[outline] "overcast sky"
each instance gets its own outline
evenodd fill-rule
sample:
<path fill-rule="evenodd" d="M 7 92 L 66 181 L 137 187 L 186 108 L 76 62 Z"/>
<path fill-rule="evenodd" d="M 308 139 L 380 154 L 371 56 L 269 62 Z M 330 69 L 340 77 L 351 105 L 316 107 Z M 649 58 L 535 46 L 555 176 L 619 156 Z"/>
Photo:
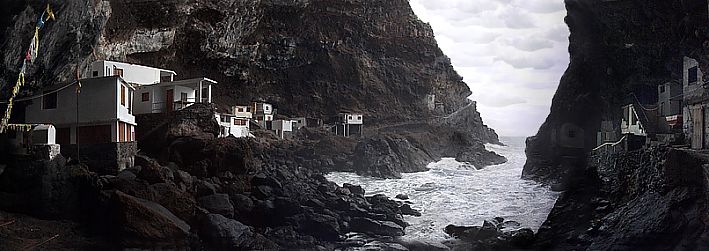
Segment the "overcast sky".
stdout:
<path fill-rule="evenodd" d="M 533 136 L 548 114 L 552 98 L 561 77 L 569 62 L 568 49 L 568 29 L 563 20 L 566 14 L 563 0 L 410 0 L 411 5 L 420 19 L 431 24 L 440 47 L 451 59 L 456 70 L 473 91 L 472 99 L 476 100 L 484 121 L 502 136 Z"/>

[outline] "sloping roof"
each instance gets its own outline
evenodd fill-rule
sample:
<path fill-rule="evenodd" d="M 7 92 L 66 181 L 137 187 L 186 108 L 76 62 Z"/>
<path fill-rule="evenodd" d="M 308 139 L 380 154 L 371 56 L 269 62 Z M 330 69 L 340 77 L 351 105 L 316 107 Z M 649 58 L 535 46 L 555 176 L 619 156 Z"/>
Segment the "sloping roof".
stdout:
<path fill-rule="evenodd" d="M 652 134 L 665 133 L 670 131 L 670 128 L 666 121 L 664 117 L 660 116 L 658 106 L 642 105 L 636 100 L 631 104 L 634 108 L 634 109 L 643 128 L 647 134 Z"/>

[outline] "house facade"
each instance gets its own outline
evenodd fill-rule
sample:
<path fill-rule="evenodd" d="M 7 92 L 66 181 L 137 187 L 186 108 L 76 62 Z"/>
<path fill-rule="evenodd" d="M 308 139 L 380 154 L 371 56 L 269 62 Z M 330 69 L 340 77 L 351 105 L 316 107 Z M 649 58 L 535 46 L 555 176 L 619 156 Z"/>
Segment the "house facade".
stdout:
<path fill-rule="evenodd" d="M 703 72 L 697 60 L 688 57 L 684 57 L 683 64 L 683 79 L 682 83 L 683 89 L 682 125 L 685 141 L 694 149 L 704 149 L 709 148 L 709 142 L 707 133 L 709 130 L 707 120 L 709 117 L 709 94 L 706 88 L 703 79 Z"/>
<path fill-rule="evenodd" d="M 252 115 L 248 110 L 248 106 L 232 106 L 230 114 L 217 114 L 215 115 L 220 125 L 220 133 L 219 137 L 233 136 L 238 138 L 243 137 L 254 137 L 250 132 L 250 122 Z"/>
<path fill-rule="evenodd" d="M 195 103 L 211 103 L 212 99 L 212 85 L 216 84 L 216 81 L 206 78 L 199 78 L 180 80 L 175 80 L 176 72 L 169 70 L 140 65 L 111 61 L 97 61 L 91 64 L 91 76 L 96 77 L 119 76 L 126 82 L 134 86 L 136 89 L 137 96 L 135 102 L 134 114 L 146 114 L 171 112 L 185 108 Z"/>
<path fill-rule="evenodd" d="M 280 139 L 288 139 L 292 138 L 294 130 L 294 127 L 295 121 L 291 120 L 276 120 L 272 121 L 272 129 Z"/>
<path fill-rule="evenodd" d="M 175 111 L 183 109 L 197 103 L 212 103 L 212 85 L 216 84 L 216 81 L 206 78 L 196 78 L 167 82 L 162 82 L 149 85 L 140 85 L 136 88 L 137 98 L 135 106 L 135 114 L 141 114 L 162 113 Z"/>
<path fill-rule="evenodd" d="M 363 136 L 363 114 L 347 113 L 340 113 L 337 117 L 334 125 L 331 130 L 335 134 L 346 137 L 355 136 Z"/>
<path fill-rule="evenodd" d="M 102 60 L 91 63 L 91 77 L 95 78 L 99 77 L 118 76 L 122 77 L 125 82 L 140 85 L 149 85 L 164 82 L 171 82 L 177 74 L 174 71 L 145 66 L 120 62 Z"/>
<path fill-rule="evenodd" d="M 133 109 L 134 88 L 119 76 L 108 76 L 81 80 L 81 91 L 78 95 L 74 86 L 64 88 L 44 90 L 41 97 L 35 98 L 26 108 L 26 124 L 52 124 L 56 129 L 56 143 L 62 145 L 62 153 L 73 158 L 77 158 L 77 142 L 81 147 L 81 161 L 86 160 L 89 164 L 107 170 L 96 170 L 112 173 L 124 168 L 132 167 L 135 153 L 135 130 L 136 124 Z M 104 153 L 98 152 L 93 155 L 83 148 L 91 146 L 92 150 L 105 149 Z M 104 158 L 114 154 L 117 158 Z"/>
<path fill-rule="evenodd" d="M 275 111 L 272 105 L 268 103 L 258 102 L 253 102 L 251 106 L 251 111 L 253 115 L 253 120 L 264 129 L 272 129 L 271 125 L 275 114 Z"/>

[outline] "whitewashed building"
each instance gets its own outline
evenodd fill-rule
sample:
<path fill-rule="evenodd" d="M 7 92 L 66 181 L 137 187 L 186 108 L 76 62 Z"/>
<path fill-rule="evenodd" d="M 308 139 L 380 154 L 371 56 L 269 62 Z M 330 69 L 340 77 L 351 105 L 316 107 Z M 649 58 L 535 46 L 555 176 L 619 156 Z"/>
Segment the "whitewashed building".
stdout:
<path fill-rule="evenodd" d="M 258 102 L 253 102 L 250 110 L 252 113 L 254 121 L 264 129 L 272 129 L 272 122 L 275 114 L 274 109 L 272 105 L 268 103 Z"/>
<path fill-rule="evenodd" d="M 171 112 L 185 108 L 195 103 L 212 103 L 212 85 L 216 84 L 216 81 L 206 78 L 197 78 L 181 80 L 175 80 L 176 72 L 169 70 L 140 65 L 110 61 L 95 61 L 91 67 L 91 76 L 96 77 L 119 76 L 126 82 L 132 85 L 136 88 L 137 97 L 135 101 L 135 105 L 134 114 L 145 114 Z"/>
<path fill-rule="evenodd" d="M 363 132 L 363 114 L 347 113 L 340 113 L 337 118 L 335 124 L 332 128 L 332 132 L 345 137 L 356 136 L 362 136 Z"/>
<path fill-rule="evenodd" d="M 180 110 L 190 106 L 196 103 L 212 103 L 212 85 L 218 82 L 207 78 L 195 78 L 193 79 L 181 80 L 169 82 L 162 82 L 155 84 L 138 86 L 136 91 L 137 97 L 135 108 L 135 114 L 145 114 L 170 112 Z"/>
<path fill-rule="evenodd" d="M 272 129 L 280 139 L 288 139 L 292 138 L 292 136 L 294 129 L 294 122 L 296 121 L 290 120 L 274 120 L 276 121 L 272 121 Z"/>
<path fill-rule="evenodd" d="M 252 115 L 248 110 L 248 106 L 232 106 L 230 114 L 215 114 L 216 118 L 220 125 L 220 137 L 234 136 L 238 138 L 241 137 L 254 137 L 250 132 L 250 122 Z"/>
<path fill-rule="evenodd" d="M 81 79 L 81 92 L 77 94 L 75 85 L 62 85 L 58 87 L 45 89 L 40 97 L 32 99 L 25 109 L 25 122 L 29 124 L 52 124 L 56 129 L 56 143 L 62 145 L 62 153 L 76 158 L 77 141 L 81 146 L 81 159 L 98 168 L 97 172 L 115 173 L 119 170 L 133 165 L 134 155 L 136 154 L 135 135 L 136 122 L 133 113 L 133 107 L 134 87 L 118 76 Z"/>

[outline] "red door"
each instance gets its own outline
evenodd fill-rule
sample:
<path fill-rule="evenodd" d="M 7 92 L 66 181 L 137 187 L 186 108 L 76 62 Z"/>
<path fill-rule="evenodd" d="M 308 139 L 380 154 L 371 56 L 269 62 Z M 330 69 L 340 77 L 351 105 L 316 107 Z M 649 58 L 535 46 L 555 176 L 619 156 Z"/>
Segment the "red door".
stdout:
<path fill-rule="evenodd" d="M 172 112 L 174 108 L 174 90 L 172 89 L 170 89 L 166 91 L 166 100 L 167 112 Z"/>

